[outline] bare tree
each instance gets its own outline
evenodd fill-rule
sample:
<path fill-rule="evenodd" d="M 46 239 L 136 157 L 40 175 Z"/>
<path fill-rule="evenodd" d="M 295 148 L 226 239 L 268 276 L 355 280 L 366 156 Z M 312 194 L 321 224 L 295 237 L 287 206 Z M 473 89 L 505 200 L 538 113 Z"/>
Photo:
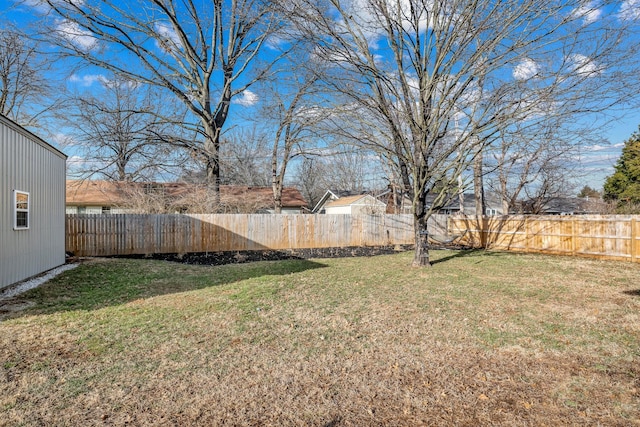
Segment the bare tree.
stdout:
<path fill-rule="evenodd" d="M 48 110 L 55 103 L 49 99 L 51 93 L 50 79 L 45 75 L 49 67 L 38 52 L 33 42 L 27 39 L 27 37 L 15 29 L 11 28 L 5 23 L 5 27 L 0 34 L 0 114 L 8 117 L 24 126 L 35 126 L 39 115 Z"/>
<path fill-rule="evenodd" d="M 160 175 L 169 173 L 173 177 L 177 166 L 180 162 L 174 146 L 166 142 L 176 140 L 175 136 L 179 130 L 171 126 L 171 122 L 159 121 L 159 117 L 177 116 L 179 110 L 162 99 L 153 88 L 145 87 L 133 81 L 116 77 L 112 79 L 102 79 L 99 92 L 83 93 L 67 101 L 68 108 L 61 110 L 60 119 L 70 131 L 67 140 L 67 145 L 74 145 L 82 162 L 81 167 L 72 167 L 71 172 L 84 177 L 95 175 L 114 181 L 147 181 L 157 179 Z"/>
<path fill-rule="evenodd" d="M 324 185 L 321 167 L 318 167 L 320 159 L 314 156 L 312 157 L 305 157 L 299 164 L 293 179 L 296 185 L 309 205 L 311 209 L 316 205 L 328 188 Z"/>
<path fill-rule="evenodd" d="M 223 127 L 228 119 L 232 101 L 265 73 L 265 69 L 250 72 L 260 50 L 279 20 L 273 16 L 271 3 L 252 0 L 214 0 L 206 2 L 167 0 L 143 0 L 131 3 L 112 0 L 97 2 L 82 2 L 74 0 L 41 0 L 50 9 L 50 18 L 45 36 L 60 48 L 61 52 L 135 81 L 160 88 L 174 96 L 188 108 L 191 118 L 183 123 L 190 131 L 197 132 L 197 138 L 181 142 L 206 164 L 208 189 L 215 195 L 219 193 L 220 175 L 219 152 Z"/>
<path fill-rule="evenodd" d="M 385 173 L 379 157 L 375 153 L 361 147 L 345 144 L 339 151 L 322 156 L 322 165 L 324 181 L 326 188 L 357 193 L 363 193 L 372 190 L 379 189 L 384 186 Z"/>
<path fill-rule="evenodd" d="M 264 86 L 267 100 L 262 107 L 261 118 L 266 119 L 266 124 L 274 127 L 271 153 L 270 170 L 275 212 L 280 214 L 282 207 L 282 193 L 290 161 L 311 151 L 311 146 L 316 138 L 317 125 L 327 116 L 327 111 L 320 106 L 320 100 L 318 96 L 317 77 L 303 67 L 297 67 L 293 70 L 279 74 L 280 78 Z"/>
<path fill-rule="evenodd" d="M 269 186 L 271 181 L 271 172 L 269 167 L 270 151 L 268 136 L 255 126 L 250 128 L 237 128 L 225 136 L 221 145 L 221 170 L 222 182 L 225 184 L 255 186 Z"/>
<path fill-rule="evenodd" d="M 485 189 L 484 180 L 484 159 L 483 150 L 480 150 L 477 154 L 473 164 L 474 178 L 474 190 L 475 206 L 476 216 L 480 216 L 485 215 L 486 211 Z"/>
<path fill-rule="evenodd" d="M 487 163 L 486 161 L 488 187 L 501 198 L 503 213 L 519 211 L 521 207 L 520 198 L 527 198 L 535 205 L 543 205 L 548 198 L 568 194 L 570 187 L 570 181 L 573 176 L 572 160 L 577 157 L 580 143 L 588 140 L 588 135 L 583 134 L 584 129 L 571 131 L 565 129 L 560 122 L 550 117 L 546 117 L 547 121 L 539 122 L 535 127 L 527 126 L 524 129 L 517 125 L 513 126 L 507 131 L 500 132 L 499 138 L 487 151 Z"/>
<path fill-rule="evenodd" d="M 326 149 L 314 156 L 305 155 L 304 160 L 298 165 L 295 182 L 311 206 L 314 206 L 324 193 L 328 190 L 351 194 L 361 194 L 369 192 L 373 193 L 385 188 L 387 180 L 386 174 L 380 159 L 372 153 L 352 145 L 346 144 L 337 151 Z"/>
<path fill-rule="evenodd" d="M 336 126 L 344 136 L 372 148 L 393 161 L 403 184 L 403 190 L 413 201 L 416 249 L 413 264 L 417 266 L 429 265 L 427 221 L 458 185 L 457 178 L 471 167 L 478 153 L 495 142 L 500 133 L 518 123 L 535 123 L 541 116 L 569 117 L 574 114 L 600 111 L 624 99 L 631 80 L 620 82 L 621 75 L 633 78 L 628 67 L 636 59 L 637 49 L 630 32 L 636 30 L 634 19 L 616 12 L 595 21 L 594 16 L 604 12 L 582 1 L 509 0 L 378 0 L 328 1 L 294 0 L 286 3 L 293 10 L 299 31 L 315 41 L 318 61 L 333 65 L 332 73 L 324 78 L 347 102 L 342 105 L 341 126 Z M 434 204 L 427 204 L 427 195 L 435 196 Z M 585 96 L 596 90 L 599 98 Z"/>

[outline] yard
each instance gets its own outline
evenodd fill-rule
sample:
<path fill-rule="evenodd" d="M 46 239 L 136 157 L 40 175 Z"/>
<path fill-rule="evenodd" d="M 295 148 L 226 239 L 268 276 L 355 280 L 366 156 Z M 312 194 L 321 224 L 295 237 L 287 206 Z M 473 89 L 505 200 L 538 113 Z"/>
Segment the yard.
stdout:
<path fill-rule="evenodd" d="M 640 265 L 572 258 L 470 251 L 434 251 L 432 269 L 409 269 L 412 253 L 358 258 L 273 261 L 211 267 L 135 259 L 95 259 L 18 298 L 24 310 L 0 314 L 0 425 L 285 425 L 345 426 L 378 425 L 640 425 Z"/>

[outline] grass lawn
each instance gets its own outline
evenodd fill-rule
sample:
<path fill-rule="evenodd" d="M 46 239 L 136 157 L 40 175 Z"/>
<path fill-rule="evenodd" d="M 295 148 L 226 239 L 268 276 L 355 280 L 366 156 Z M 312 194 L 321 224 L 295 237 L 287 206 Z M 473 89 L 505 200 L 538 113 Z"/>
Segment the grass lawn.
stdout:
<path fill-rule="evenodd" d="M 92 260 L 19 297 L 26 310 L 4 313 L 0 326 L 0 425 L 203 425 L 346 426 L 487 425 L 585 425 L 640 426 L 640 264 L 609 262 L 573 258 L 481 252 L 433 251 L 434 266 L 429 269 L 410 269 L 411 253 L 363 258 L 276 261 L 224 266 L 191 266 L 161 261 L 116 259 Z"/>

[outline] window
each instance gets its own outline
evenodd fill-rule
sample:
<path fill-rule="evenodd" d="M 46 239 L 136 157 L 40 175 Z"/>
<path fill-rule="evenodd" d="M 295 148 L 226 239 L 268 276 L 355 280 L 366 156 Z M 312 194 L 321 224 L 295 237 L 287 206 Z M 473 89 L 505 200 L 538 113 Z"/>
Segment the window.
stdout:
<path fill-rule="evenodd" d="M 30 211 L 30 197 L 29 193 L 24 191 L 14 190 L 13 193 L 14 198 L 13 202 L 14 210 L 14 230 L 22 230 L 29 229 L 30 223 L 29 213 Z"/>
<path fill-rule="evenodd" d="M 102 212 L 102 214 L 111 214 L 111 207 L 107 206 L 102 206 L 101 210 Z"/>
<path fill-rule="evenodd" d="M 488 208 L 486 210 L 486 215 L 489 216 L 494 216 L 498 215 L 498 213 L 496 209 L 492 209 Z"/>

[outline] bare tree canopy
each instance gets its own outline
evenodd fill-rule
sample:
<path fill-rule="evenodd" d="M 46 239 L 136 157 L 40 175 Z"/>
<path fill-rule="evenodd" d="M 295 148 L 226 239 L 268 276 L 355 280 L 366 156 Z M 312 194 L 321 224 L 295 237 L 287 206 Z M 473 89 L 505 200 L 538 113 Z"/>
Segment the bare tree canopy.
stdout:
<path fill-rule="evenodd" d="M 82 177 L 103 178 L 114 181 L 155 181 L 165 174 L 175 175 L 176 167 L 181 163 L 180 155 L 171 144 L 165 142 L 176 140 L 175 132 L 180 129 L 170 125 L 178 120 L 180 110 L 176 106 L 166 102 L 153 87 L 143 86 L 129 79 L 103 77 L 100 82 L 101 90 L 81 93 L 67 100 L 65 108 L 60 110 L 59 122 L 65 125 L 68 132 L 64 145 L 75 149 L 77 153 L 69 168 L 71 173 Z M 158 120 L 159 118 L 176 117 L 171 121 Z"/>
<path fill-rule="evenodd" d="M 265 119 L 267 125 L 274 128 L 272 140 L 271 163 L 271 184 L 274 197 L 274 209 L 276 213 L 280 213 L 282 208 L 282 193 L 290 161 L 312 149 L 317 138 L 317 126 L 326 117 L 327 113 L 325 109 L 321 108 L 317 76 L 302 67 L 297 67 L 292 74 L 284 75 L 276 81 L 264 86 L 268 101 L 264 102 L 260 117 Z"/>
<path fill-rule="evenodd" d="M 53 101 L 47 99 L 51 93 L 51 86 L 46 76 L 49 66 L 40 55 L 33 42 L 18 30 L 10 28 L 4 23 L 4 27 L 0 35 L 0 113 L 25 126 L 35 126 L 37 122 L 37 117 L 51 107 Z"/>
<path fill-rule="evenodd" d="M 251 66 L 256 60 L 258 53 L 278 22 L 273 16 L 271 2 L 258 0 L 214 0 L 205 2 L 169 0 L 144 0 L 133 2 L 110 0 L 95 2 L 68 0 L 42 0 L 40 5 L 46 5 L 50 19 L 44 37 L 57 45 L 63 53 L 143 84 L 153 85 L 166 91 L 179 100 L 189 109 L 191 119 L 183 124 L 197 134 L 192 140 L 178 142 L 186 146 L 206 164 L 208 186 L 216 195 L 219 188 L 220 174 L 219 153 L 221 133 L 228 117 L 233 99 L 247 89 L 266 69 L 256 70 Z"/>
<path fill-rule="evenodd" d="M 250 128 L 240 128 L 234 129 L 225 136 L 221 146 L 221 156 L 222 178 L 223 184 L 255 186 L 266 187 L 270 185 L 270 172 L 269 165 L 270 149 L 268 137 L 256 127 Z"/>
<path fill-rule="evenodd" d="M 458 177 L 469 169 L 479 152 L 492 144 L 513 126 L 532 127 L 549 116 L 576 121 L 576 115 L 599 112 L 627 99 L 637 83 L 632 64 L 637 62 L 637 46 L 632 35 L 637 29 L 637 14 L 620 7 L 620 2 L 549 1 L 543 0 L 362 0 L 340 1 L 291 0 L 285 3 L 288 11 L 294 16 L 298 31 L 316 42 L 316 61 L 333 66 L 324 81 L 345 99 L 337 128 L 345 136 L 373 148 L 393 162 L 407 194 L 412 198 L 415 221 L 416 247 L 414 265 L 429 265 L 426 221 L 458 184 Z M 427 196 L 435 197 L 435 203 L 427 204 Z"/>

